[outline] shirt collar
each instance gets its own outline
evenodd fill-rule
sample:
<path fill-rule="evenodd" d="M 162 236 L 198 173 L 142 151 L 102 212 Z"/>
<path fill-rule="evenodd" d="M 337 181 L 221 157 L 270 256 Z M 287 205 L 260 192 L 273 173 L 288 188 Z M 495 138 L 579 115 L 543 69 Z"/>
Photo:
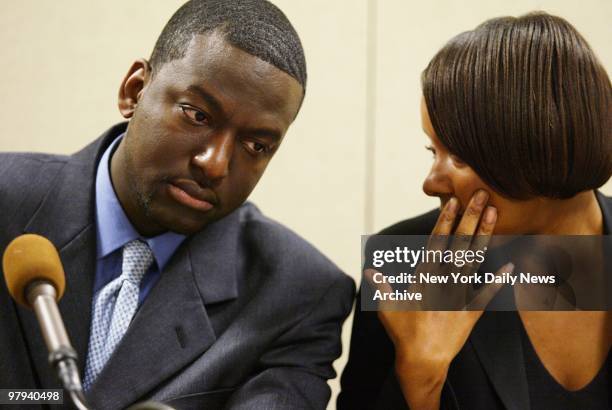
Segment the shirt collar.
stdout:
<path fill-rule="evenodd" d="M 169 231 L 154 237 L 142 237 L 132 225 L 124 211 L 116 195 L 111 181 L 109 169 L 110 159 L 124 134 L 120 134 L 109 146 L 105 151 L 100 161 L 97 171 L 95 188 L 97 243 L 97 258 L 101 259 L 121 248 L 127 243 L 136 239 L 140 239 L 146 242 L 152 250 L 160 272 L 186 237 L 186 236 Z"/>

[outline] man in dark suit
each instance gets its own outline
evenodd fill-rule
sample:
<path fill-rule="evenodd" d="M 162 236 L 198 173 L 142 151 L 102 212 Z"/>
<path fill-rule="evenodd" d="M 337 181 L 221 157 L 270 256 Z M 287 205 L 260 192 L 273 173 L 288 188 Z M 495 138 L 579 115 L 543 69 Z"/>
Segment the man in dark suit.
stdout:
<path fill-rule="evenodd" d="M 331 394 L 325 381 L 335 375 L 331 364 L 340 353 L 340 330 L 353 302 L 353 281 L 302 238 L 262 215 L 254 205 L 245 203 L 301 107 L 306 81 L 305 60 L 298 36 L 281 11 L 264 0 L 190 1 L 175 13 L 158 39 L 150 60 L 135 60 L 120 86 L 119 109 L 128 122 L 116 125 L 79 153 L 69 157 L 38 154 L 1 154 L 0 159 L 0 248 L 25 231 L 48 237 L 59 250 L 66 274 L 66 293 L 59 306 L 77 354 L 88 400 L 94 408 L 119 409 L 148 397 L 181 408 L 232 408 L 249 409 L 324 408 Z M 3 281 L 0 287 L 0 388 L 59 388 L 59 384 L 47 363 L 45 347 L 33 314 L 12 303 Z"/>

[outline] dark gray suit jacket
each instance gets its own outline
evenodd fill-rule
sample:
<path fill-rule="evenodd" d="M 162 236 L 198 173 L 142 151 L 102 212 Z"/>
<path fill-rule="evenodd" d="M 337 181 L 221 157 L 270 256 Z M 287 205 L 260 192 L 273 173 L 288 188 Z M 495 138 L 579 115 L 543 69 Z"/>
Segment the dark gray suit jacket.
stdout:
<path fill-rule="evenodd" d="M 226 217 L 185 241 L 163 271 L 160 279 L 136 314 L 130 327 L 88 395 L 91 406 L 102 409 L 119 409 L 146 398 L 164 402 L 181 409 L 204 408 L 258 409 L 325 408 L 330 396 L 326 380 L 334 376 L 332 363 L 341 353 L 340 327 L 350 311 L 354 294 L 354 282 L 308 243 L 286 228 L 263 216 L 254 205 L 247 203 Z M 114 127 L 85 149 L 70 157 L 38 154 L 0 154 L 0 251 L 15 237 L 25 232 L 45 235 L 59 248 L 67 279 L 66 293 L 59 305 L 72 342 L 80 358 L 80 370 L 82 374 L 88 344 L 96 250 L 96 237 L 94 217 L 94 182 L 97 163 L 107 145 L 126 128 L 124 123 Z M 3 279 L 0 286 L 0 388 L 59 388 L 59 384 L 46 359 L 46 349 L 33 313 L 15 305 L 9 297 Z"/>

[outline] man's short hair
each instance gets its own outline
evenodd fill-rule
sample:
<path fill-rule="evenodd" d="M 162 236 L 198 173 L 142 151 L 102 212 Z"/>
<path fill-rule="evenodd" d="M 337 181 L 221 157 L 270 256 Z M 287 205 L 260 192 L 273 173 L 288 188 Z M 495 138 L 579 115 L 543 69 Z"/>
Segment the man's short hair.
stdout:
<path fill-rule="evenodd" d="M 564 19 L 539 12 L 517 17 L 505 17 L 488 20 L 475 29 L 456 36 L 437 53 L 422 74 L 423 95 L 436 135 L 449 151 L 465 162 L 493 189 L 509 198 L 524 199 L 539 196 L 554 198 L 569 198 L 580 192 L 598 188 L 612 176 L 612 91 L 609 77 L 584 38 Z"/>
<path fill-rule="evenodd" d="M 266 0 L 190 0 L 178 9 L 165 26 L 156 43 L 150 59 L 150 63 L 154 72 L 167 62 L 183 58 L 186 54 L 189 44 L 195 35 L 200 35 L 215 31 L 219 31 L 225 35 L 225 39 L 232 45 L 271 64 L 295 78 L 305 90 L 307 76 L 304 52 L 299 38 L 295 30 L 283 12 Z"/>

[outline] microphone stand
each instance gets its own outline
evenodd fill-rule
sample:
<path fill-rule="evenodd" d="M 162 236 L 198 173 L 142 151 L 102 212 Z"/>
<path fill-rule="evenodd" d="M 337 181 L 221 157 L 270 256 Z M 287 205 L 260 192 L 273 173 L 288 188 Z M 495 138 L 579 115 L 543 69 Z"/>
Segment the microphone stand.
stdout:
<path fill-rule="evenodd" d="M 77 365 L 77 354 L 70 341 L 57 305 L 58 293 L 63 293 L 65 278 L 60 258 L 53 244 L 47 239 L 38 235 L 27 234 L 20 236 L 11 242 L 5 250 L 2 259 L 2 267 L 9 292 L 16 302 L 28 308 L 33 309 L 48 351 L 48 362 L 56 372 L 64 388 L 68 393 L 73 404 L 79 410 L 92 410 L 86 400 Z M 141 410 L 174 410 L 170 407 L 150 400 L 143 403 L 137 403 L 131 408 Z"/>
<path fill-rule="evenodd" d="M 73 403 L 79 410 L 93 410 L 86 401 L 77 365 L 78 357 L 70 342 L 56 302 L 57 293 L 55 287 L 46 281 L 34 281 L 26 289 L 27 300 L 34 311 L 41 326 L 42 333 L 49 353 L 48 360 L 50 364 L 56 371 L 64 388 L 68 392 Z M 132 410 L 174 410 L 169 406 L 152 401 L 140 402 L 128 408 Z"/>
<path fill-rule="evenodd" d="M 26 291 L 27 299 L 34 311 L 41 326 L 42 334 L 49 352 L 48 360 L 50 364 L 56 371 L 64 387 L 69 393 L 71 400 L 79 410 L 89 410 L 90 408 L 86 402 L 77 365 L 77 354 L 70 342 L 59 311 L 56 302 L 57 293 L 55 287 L 46 281 L 35 281 L 29 285 Z"/>

